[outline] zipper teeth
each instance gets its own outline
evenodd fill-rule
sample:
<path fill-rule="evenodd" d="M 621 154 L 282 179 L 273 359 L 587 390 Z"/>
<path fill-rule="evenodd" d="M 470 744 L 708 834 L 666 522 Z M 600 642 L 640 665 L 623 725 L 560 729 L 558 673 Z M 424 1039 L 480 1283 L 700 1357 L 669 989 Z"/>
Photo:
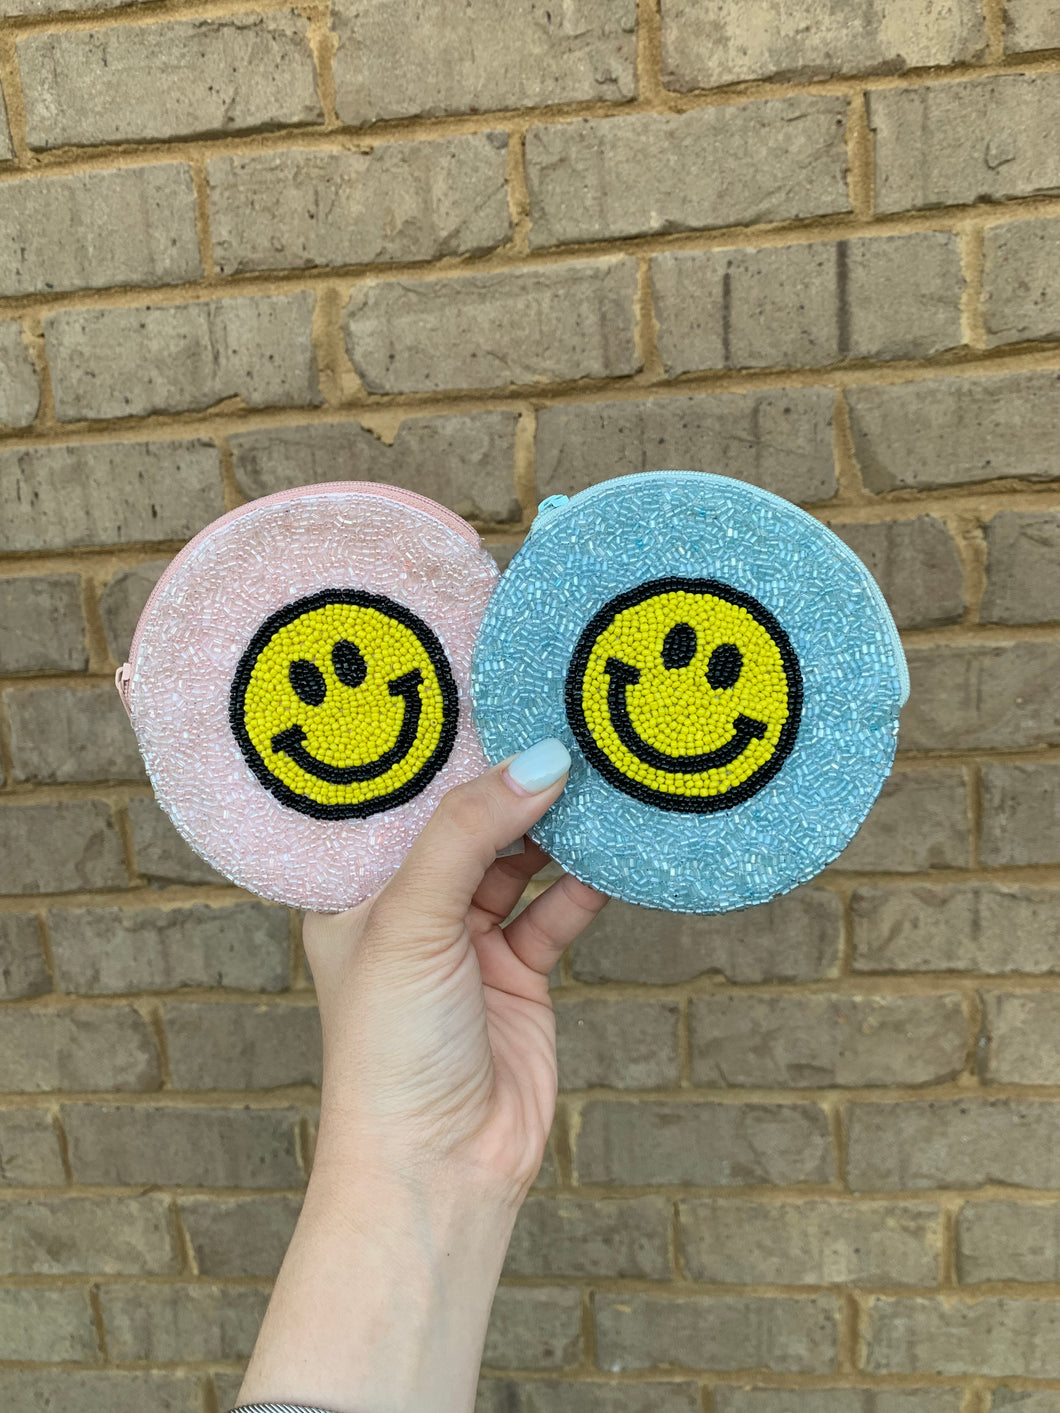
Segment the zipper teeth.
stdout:
<path fill-rule="evenodd" d="M 180 566 L 200 544 L 222 527 L 249 512 L 277 502 L 288 502 L 314 495 L 338 491 L 387 499 L 416 508 L 423 508 L 436 519 L 454 529 L 470 542 L 477 545 L 481 539 L 469 524 L 454 512 L 422 494 L 373 482 L 331 481 L 303 487 L 292 488 L 261 497 L 227 512 L 203 528 L 174 556 L 151 591 L 138 619 L 126 658 L 131 676 L 140 642 L 152 609 L 163 588 Z"/>
<path fill-rule="evenodd" d="M 856 566 L 877 608 L 892 645 L 903 705 L 908 698 L 910 687 L 907 663 L 899 634 L 888 604 L 876 580 L 860 558 L 835 533 L 797 506 L 772 493 L 746 483 L 742 483 L 749 492 L 757 498 L 767 498 L 781 501 L 787 509 L 795 512 L 832 536 L 840 553 Z M 635 473 L 609 479 L 575 493 L 565 504 L 545 514 L 545 524 L 550 523 L 615 485 L 677 477 L 705 477 L 717 483 L 726 483 L 731 486 L 734 478 L 724 477 L 711 473 L 660 469 L 656 471 Z"/>

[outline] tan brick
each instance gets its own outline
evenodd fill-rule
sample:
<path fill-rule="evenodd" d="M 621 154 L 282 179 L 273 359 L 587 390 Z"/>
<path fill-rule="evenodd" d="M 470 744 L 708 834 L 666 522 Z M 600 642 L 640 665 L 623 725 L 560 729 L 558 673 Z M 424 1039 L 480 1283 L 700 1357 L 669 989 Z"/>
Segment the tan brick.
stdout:
<path fill-rule="evenodd" d="M 169 1372 L 133 1371 L 26 1370 L 0 1369 L 0 1405 L 20 1413 L 53 1413 L 62 1408 L 76 1408 L 78 1413 L 143 1413 L 146 1408 L 153 1413 L 202 1413 L 202 1375 Z"/>
<path fill-rule="evenodd" d="M 72 891 L 88 888 L 123 888 L 128 882 L 120 840 L 107 803 L 97 800 L 10 805 L 0 808 L 0 893 L 28 894 Z"/>
<path fill-rule="evenodd" d="M 981 1046 L 981 1073 L 985 1082 L 1036 1085 L 1060 1083 L 1060 996 L 1050 992 L 986 992 L 982 994 L 983 1014 L 983 1034 Z"/>
<path fill-rule="evenodd" d="M 1055 0 L 1007 0 L 1005 11 L 1005 48 L 1007 53 L 1016 53 L 1060 47 L 1060 7 Z M 1029 1408 L 1026 1413 L 1035 1413 Z"/>
<path fill-rule="evenodd" d="M 697 1281 L 746 1284 L 890 1286 L 902 1285 L 925 1286 L 938 1284 L 942 1221 L 938 1208 L 925 1204 L 818 1202 L 772 1203 L 727 1199 L 687 1199 L 679 1202 L 679 1248 L 689 1277 Z"/>
<path fill-rule="evenodd" d="M 999 1387 L 993 1391 L 989 1405 L 989 1413 L 1012 1413 L 1015 1409 L 1020 1413 L 1054 1413 L 1055 1391 L 1019 1392 Z"/>
<path fill-rule="evenodd" d="M 1060 892 L 1046 888 L 1015 888 L 990 883 L 902 889 L 862 888 L 853 894 L 853 969 L 862 972 L 911 971 L 967 971 L 1044 974 L 1060 970 L 1060 954 L 1056 946 L 1056 921 Z"/>
<path fill-rule="evenodd" d="M 102 1361 L 87 1290 L 30 1288 L 13 1290 L 0 1289 L 0 1359 L 52 1363 L 97 1363 Z"/>
<path fill-rule="evenodd" d="M 945 523 L 933 515 L 922 515 L 910 520 L 832 524 L 828 527 L 861 558 L 876 579 L 899 628 L 927 628 L 961 620 L 965 607 L 963 574 L 956 546 Z"/>
<path fill-rule="evenodd" d="M 88 443 L 70 446 L 43 446 L 0 452 L 0 550 L 7 552 L 67 549 L 87 546 L 187 539 L 224 511 L 219 450 L 212 441 L 198 439 L 186 441 Z"/>
<path fill-rule="evenodd" d="M 987 346 L 1030 340 L 1046 340 L 1060 338 L 1060 280 L 1056 266 L 1057 251 L 1060 246 L 1060 220 L 1045 219 L 988 227 L 984 233 L 984 295 L 983 316 Z"/>
<path fill-rule="evenodd" d="M 106 1284 L 99 1290 L 108 1355 L 116 1361 L 149 1360 L 156 1362 L 224 1361 L 248 1357 L 252 1350 L 268 1299 L 267 1291 L 249 1288 L 202 1285 L 178 1285 Z"/>
<path fill-rule="evenodd" d="M 970 831 L 965 778 L 959 769 L 934 769 L 894 775 L 884 782 L 880 795 L 854 839 L 832 866 L 838 870 L 861 870 L 904 872 L 946 867 L 965 867 L 969 866 Z"/>
<path fill-rule="evenodd" d="M 342 122 L 359 125 L 389 118 L 539 106 L 574 101 L 625 101 L 636 94 L 636 0 L 576 0 L 551 8 L 510 6 L 503 0 L 477 0 L 444 12 L 425 8 L 415 0 L 383 0 L 367 5 L 358 0 L 338 0 L 332 10 L 332 26 L 339 40 L 335 64 L 336 105 Z"/>
<path fill-rule="evenodd" d="M 137 25 L 112 25 L 102 29 L 42 32 L 18 41 L 17 51 L 26 111 L 27 144 L 35 149 L 123 142 L 142 142 L 316 123 L 323 120 L 306 20 L 292 10 Z"/>
<path fill-rule="evenodd" d="M 13 320 L 0 321 L 0 425 L 16 428 L 28 426 L 36 417 L 40 400 L 39 379 L 24 339 L 21 324 Z"/>
<path fill-rule="evenodd" d="M 733 106 L 703 108 L 682 114 L 646 114 L 531 127 L 525 139 L 533 246 L 778 221 L 850 210 L 846 184 L 845 103 L 834 97 L 800 96 Z"/>
<path fill-rule="evenodd" d="M 726 1370 L 761 1368 L 787 1373 L 826 1373 L 835 1368 L 838 1334 L 838 1311 L 833 1297 L 793 1298 L 730 1296 L 662 1297 L 648 1294 L 626 1293 L 593 1295 L 598 1365 L 611 1372 L 650 1368 L 660 1363 L 688 1368 Z"/>
<path fill-rule="evenodd" d="M 28 687 L 9 689 L 1 694 L 9 725 L 14 780 L 42 783 L 64 783 L 73 781 L 146 780 L 146 773 L 131 726 L 112 684 L 82 687 Z"/>
<path fill-rule="evenodd" d="M 220 273 L 434 259 L 483 251 L 505 242 L 511 234 L 507 190 L 507 133 L 491 132 L 428 141 L 384 143 L 369 153 L 299 149 L 217 158 L 207 164 L 214 260 Z"/>
<path fill-rule="evenodd" d="M 674 914 L 612 901 L 572 948 L 571 957 L 574 979 L 587 982 L 625 981 L 671 985 L 716 972 L 733 982 L 757 982 L 765 980 L 814 980 L 831 973 L 837 961 L 841 923 L 839 899 L 822 888 L 804 888 L 766 904 L 717 917 Z"/>
<path fill-rule="evenodd" d="M 121 1197 L 70 1197 L 26 1200 L 8 1199 L 3 1209 L 11 1219 L 0 1223 L 0 1273 L 52 1276 L 82 1273 L 97 1275 L 132 1274 L 154 1275 L 175 1274 L 180 1268 L 180 1258 L 175 1246 L 168 1201 L 155 1195 Z"/>
<path fill-rule="evenodd" d="M 959 1211 L 956 1230 L 958 1276 L 962 1283 L 1001 1281 L 1052 1283 L 1060 1282 L 1060 1205 L 1005 1202 L 967 1203 Z"/>
<path fill-rule="evenodd" d="M 1019 74 L 957 83 L 930 84 L 908 89 L 874 90 L 866 95 L 869 123 L 875 134 L 875 207 L 879 213 L 1032 195 L 1060 190 L 1060 149 L 1049 139 L 1060 120 L 1060 74 Z"/>
<path fill-rule="evenodd" d="M 668 1380 L 664 1382 L 606 1383 L 583 1380 L 567 1382 L 552 1380 L 536 1380 L 524 1383 L 493 1378 L 481 1380 L 474 1413 L 700 1413 L 701 1405 L 698 1386 L 693 1383 Z"/>
<path fill-rule="evenodd" d="M 170 1185 L 204 1187 L 300 1187 L 304 1180 L 296 1155 L 295 1127 L 298 1115 L 294 1109 L 187 1108 L 69 1104 L 61 1107 L 69 1145 L 71 1166 L 75 1182 L 102 1185 Z"/>
<path fill-rule="evenodd" d="M 1031 1378 L 1060 1378 L 1060 1302 L 993 1298 L 953 1303 L 906 1297 L 874 1300 L 868 1309 L 865 1334 L 865 1369 L 871 1373 L 926 1373 L 948 1375 L 974 1374 L 992 1376 L 1016 1375 Z"/>
<path fill-rule="evenodd" d="M 225 882 L 224 877 L 202 858 L 185 842 L 160 806 L 151 798 L 130 799 L 126 806 L 130 822 L 136 873 L 156 884 L 180 882 Z"/>
<path fill-rule="evenodd" d="M 495 1295 L 486 1336 L 482 1364 L 488 1368 L 560 1369 L 578 1363 L 581 1356 L 581 1293 L 576 1288 L 523 1288 L 500 1286 Z"/>
<path fill-rule="evenodd" d="M 528 1277 L 634 1277 L 663 1280 L 672 1276 L 669 1255 L 670 1202 L 658 1197 L 594 1200 L 530 1196 L 521 1208 L 513 1233 L 504 1270 L 506 1275 Z"/>
<path fill-rule="evenodd" d="M 244 1372 L 232 1374 L 213 1373 L 212 1382 L 219 1408 L 222 1413 L 236 1408 L 240 1389 L 244 1380 Z"/>
<path fill-rule="evenodd" d="M 629 375 L 641 367 L 634 340 L 634 309 L 637 280 L 636 264 L 632 259 L 613 258 L 508 272 L 468 275 L 449 279 L 371 283 L 356 288 L 345 310 L 344 323 L 347 352 L 366 388 L 372 392 L 405 392 L 466 387 L 490 387 Z"/>
<path fill-rule="evenodd" d="M 979 860 L 985 866 L 1044 864 L 1060 861 L 1060 767 L 1051 764 L 1033 765 L 1008 765 L 990 764 L 983 767 L 983 813 Z"/>
<path fill-rule="evenodd" d="M 574 1166 L 578 1182 L 622 1185 L 691 1184 L 710 1187 L 768 1184 L 828 1183 L 834 1177 L 832 1152 L 826 1115 L 817 1105 L 741 1104 L 642 1101 L 633 1103 L 591 1101 L 585 1104 L 575 1145 Z"/>
<path fill-rule="evenodd" d="M 1045 1101 L 969 1100 L 909 1101 L 897 1104 L 853 1104 L 848 1111 L 848 1184 L 853 1191 L 975 1187 L 999 1182 L 1017 1187 L 1052 1188 L 1060 1185 L 1054 1154 L 1060 1135 L 1060 1106 Z"/>
<path fill-rule="evenodd" d="M 0 1186 L 47 1186 L 64 1185 L 66 1181 L 57 1135 L 50 1116 L 45 1112 L 27 1109 L 0 1110 Z"/>
<path fill-rule="evenodd" d="M 274 992 L 286 989 L 289 979 L 290 928 L 286 909 L 256 901 L 213 907 L 201 904 L 167 909 L 84 908 L 50 910 L 47 917 L 59 988 L 79 994 L 115 994 L 132 991 L 166 991 L 195 986 Z"/>
<path fill-rule="evenodd" d="M 0 672 L 83 671 L 89 664 L 82 609 L 80 576 L 60 573 L 45 575 L 27 575 L 0 579 Z"/>
<path fill-rule="evenodd" d="M 0 296 L 14 296 L 58 290 L 101 289 L 124 285 L 163 286 L 199 279 L 203 275 L 195 224 L 195 198 L 190 168 L 182 164 L 153 164 L 54 176 L 34 174 L 5 184 L 4 201 L 0 208 Z"/>
<path fill-rule="evenodd" d="M 908 488 L 927 489 L 1013 477 L 1029 481 L 1053 480 L 1060 476 L 1050 440 L 1060 414 L 1060 372 L 1038 371 L 983 378 L 948 378 L 882 387 L 857 387 L 846 392 L 857 459 L 868 487 L 877 492 Z"/>
<path fill-rule="evenodd" d="M 52 983 L 44 960 L 36 917 L 27 914 L 1 913 L 0 918 L 0 1000 L 6 1000 L 36 996 L 51 990 Z"/>
<path fill-rule="evenodd" d="M 321 1045 L 319 1016 L 315 1005 L 261 1005 L 173 1002 L 162 1007 L 174 1088 L 183 1089 L 266 1089 L 295 1084 L 319 1084 L 321 1076 Z"/>
<path fill-rule="evenodd" d="M 940 1083 L 954 1077 L 964 1066 L 969 1039 L 968 1024 L 958 992 L 930 996 L 720 995 L 693 998 L 690 1010 L 692 1074 L 694 1084 L 711 1087 L 851 1087 Z"/>
<path fill-rule="evenodd" d="M 293 1234 L 301 1204 L 298 1198 L 286 1197 L 242 1198 L 233 1200 L 191 1197 L 179 1199 L 178 1206 L 183 1224 L 188 1234 L 197 1269 L 202 1276 L 275 1277 Z"/>
<path fill-rule="evenodd" d="M 707 9 L 693 0 L 664 0 L 662 11 L 663 83 L 675 90 L 701 89 L 760 79 L 817 79 L 843 73 L 899 72 L 905 69 L 976 61 L 986 50 L 986 34 L 981 7 L 972 0 L 925 5 L 919 0 L 863 0 L 853 7 L 822 0 L 799 0 L 781 10 L 767 0 L 721 0 Z"/>
<path fill-rule="evenodd" d="M 321 423 L 236 434 L 231 440 L 237 482 L 250 498 L 297 486 L 351 478 L 381 482 L 422 493 L 475 521 L 496 522 L 519 520 L 521 512 L 514 485 L 515 433 L 518 419 L 514 413 L 503 411 L 464 415 L 403 418 L 393 439 L 385 441 L 357 422 Z"/>
<path fill-rule="evenodd" d="M 78 1006 L 61 1008 L 47 1007 L 15 1009 L 6 1015 L 0 1033 L 0 1069 L 4 1089 L 13 1092 L 124 1090 L 141 1091 L 157 1089 L 162 1085 L 159 1058 L 151 1027 L 131 1006 Z"/>
<path fill-rule="evenodd" d="M 716 1385 L 714 1392 L 716 1413 L 960 1413 L 964 1396 L 961 1390 L 936 1388 L 915 1390 L 865 1389 L 777 1389 L 727 1388 Z"/>
<path fill-rule="evenodd" d="M 99 602 L 101 615 L 111 657 L 118 665 L 125 661 L 139 617 L 153 588 L 169 561 L 165 559 L 154 559 L 114 573 L 103 588 Z"/>
<path fill-rule="evenodd" d="M 57 417 L 61 420 L 112 418 L 205 409 L 234 396 L 251 408 L 319 405 L 321 401 L 311 329 L 315 296 L 310 290 L 291 294 L 203 301 L 188 304 L 63 311 L 44 320 L 45 344 L 52 372 Z"/>
<path fill-rule="evenodd" d="M 572 493 L 614 476 L 673 467 L 686 467 L 735 477 L 802 504 L 831 499 L 837 489 L 832 448 L 833 393 L 829 388 L 769 389 L 744 393 L 552 406 L 538 411 L 535 450 L 537 496 Z"/>
<path fill-rule="evenodd" d="M 984 526 L 987 548 L 986 585 L 980 609 L 980 621 L 992 623 L 1034 623 L 1060 620 L 1060 513 L 1047 512 L 1002 512 L 992 517 Z"/>
<path fill-rule="evenodd" d="M 701 369 L 783 366 L 822 366 L 853 358 L 895 359 L 927 357 L 961 344 L 960 298 L 963 285 L 956 237 L 928 231 L 908 236 L 801 244 L 764 249 L 666 253 L 652 258 L 651 269 L 660 350 L 668 377 Z"/>
<path fill-rule="evenodd" d="M 900 742 L 905 749 L 938 749 L 1015 748 L 1053 744 L 1060 740 L 1060 707 L 1055 698 L 1055 686 L 1060 670 L 1060 644 L 1040 642 L 919 648 L 907 651 L 911 683 L 910 698 L 902 713 Z"/>
<path fill-rule="evenodd" d="M 680 1066 L 677 1045 L 678 1004 L 672 1001 L 608 1000 L 594 999 L 555 1003 L 560 1089 L 568 1090 L 599 1086 L 633 1089 L 673 1086 L 679 1082 Z"/>

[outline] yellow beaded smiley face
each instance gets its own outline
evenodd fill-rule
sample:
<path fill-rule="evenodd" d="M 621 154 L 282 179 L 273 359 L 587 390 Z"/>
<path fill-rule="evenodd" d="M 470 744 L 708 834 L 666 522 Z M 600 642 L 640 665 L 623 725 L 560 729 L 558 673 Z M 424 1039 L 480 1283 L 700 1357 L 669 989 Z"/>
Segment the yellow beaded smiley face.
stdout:
<path fill-rule="evenodd" d="M 787 636 L 773 615 L 751 596 L 714 580 L 669 578 L 647 582 L 612 599 L 593 617 L 578 641 L 566 679 L 565 702 L 569 724 L 590 763 L 614 786 L 641 801 L 672 812 L 707 813 L 728 809 L 751 797 L 776 774 L 793 747 L 801 713 L 802 687 L 799 664 Z"/>
<path fill-rule="evenodd" d="M 364 817 L 401 804 L 415 796 L 446 763 L 455 740 L 458 721 L 458 696 L 453 674 L 436 634 L 410 610 L 386 597 L 356 590 L 330 589 L 302 599 L 273 614 L 257 631 L 238 664 L 229 699 L 230 723 L 248 764 L 264 787 L 290 808 L 323 819 Z"/>

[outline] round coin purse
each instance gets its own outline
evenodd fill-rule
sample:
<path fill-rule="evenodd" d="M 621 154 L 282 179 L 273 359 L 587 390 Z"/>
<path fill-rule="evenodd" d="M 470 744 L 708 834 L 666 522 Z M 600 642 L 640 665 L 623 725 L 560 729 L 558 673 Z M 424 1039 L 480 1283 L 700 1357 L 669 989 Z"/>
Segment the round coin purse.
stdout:
<path fill-rule="evenodd" d="M 480 774 L 487 764 L 470 720 L 469 680 L 473 643 L 499 573 L 472 526 L 430 499 L 374 483 L 334 482 L 268 495 L 226 514 L 199 533 L 165 569 L 140 616 L 128 657 L 116 678 L 158 801 L 189 845 L 230 880 L 273 901 L 325 912 L 343 910 L 370 895 L 390 877 L 447 788 Z"/>
<path fill-rule="evenodd" d="M 891 767 L 909 679 L 897 631 L 876 582 L 856 555 L 818 521 L 777 496 L 731 478 L 689 471 L 661 471 L 612 479 L 573 496 L 547 499 L 489 603 L 475 650 L 471 683 L 475 724 L 489 759 L 494 763 L 548 735 L 564 740 L 573 758 L 568 785 L 530 834 L 565 870 L 613 897 L 678 912 L 715 913 L 763 902 L 813 877 L 840 853 L 861 825 Z"/>

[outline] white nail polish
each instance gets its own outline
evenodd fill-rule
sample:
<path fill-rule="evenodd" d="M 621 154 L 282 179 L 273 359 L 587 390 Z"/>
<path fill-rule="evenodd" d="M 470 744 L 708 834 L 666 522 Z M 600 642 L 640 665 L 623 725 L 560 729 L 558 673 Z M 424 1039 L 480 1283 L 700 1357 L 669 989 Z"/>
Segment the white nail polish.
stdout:
<path fill-rule="evenodd" d="M 518 788 L 530 794 L 541 792 L 566 774 L 571 764 L 571 757 L 562 742 L 555 738 L 546 738 L 516 756 L 507 767 L 507 774 Z"/>

